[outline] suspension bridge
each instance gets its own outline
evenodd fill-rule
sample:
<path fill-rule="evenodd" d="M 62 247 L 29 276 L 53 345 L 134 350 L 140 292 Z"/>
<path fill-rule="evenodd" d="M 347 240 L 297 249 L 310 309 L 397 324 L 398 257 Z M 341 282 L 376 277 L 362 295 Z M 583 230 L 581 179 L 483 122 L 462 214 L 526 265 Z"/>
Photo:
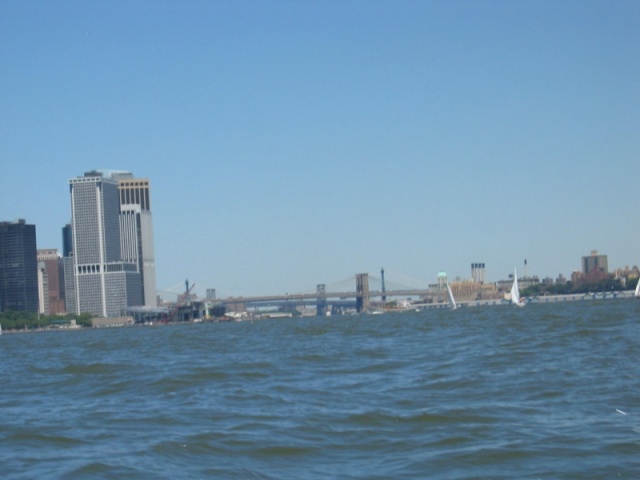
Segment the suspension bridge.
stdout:
<path fill-rule="evenodd" d="M 215 299 L 216 303 L 232 308 L 240 306 L 258 305 L 315 301 L 318 311 L 321 316 L 327 310 L 329 300 L 337 301 L 355 300 L 357 312 L 369 310 L 371 298 L 379 298 L 382 302 L 391 297 L 424 297 L 430 294 L 425 281 L 411 278 L 400 274 L 393 274 L 385 280 L 385 273 L 383 268 L 379 277 L 373 276 L 366 273 L 361 273 L 330 284 L 318 284 L 314 290 L 292 293 L 286 293 L 282 295 L 268 295 L 244 297 L 243 296 L 222 298 Z M 424 287 L 420 288 L 421 283 Z"/>

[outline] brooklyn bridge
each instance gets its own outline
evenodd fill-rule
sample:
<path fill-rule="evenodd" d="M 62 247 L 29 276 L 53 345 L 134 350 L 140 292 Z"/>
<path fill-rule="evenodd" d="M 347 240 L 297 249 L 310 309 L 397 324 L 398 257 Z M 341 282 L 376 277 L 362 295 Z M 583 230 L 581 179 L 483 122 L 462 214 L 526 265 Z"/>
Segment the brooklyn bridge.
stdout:
<path fill-rule="evenodd" d="M 328 286 L 327 284 L 318 284 L 314 292 L 287 293 L 280 295 L 270 295 L 243 297 L 211 298 L 206 299 L 211 300 L 232 310 L 240 306 L 245 307 L 253 305 L 273 305 L 285 303 L 304 303 L 315 302 L 318 315 L 324 315 L 327 310 L 330 300 L 335 301 L 355 300 L 355 307 L 358 312 L 367 311 L 371 305 L 371 299 L 379 299 L 383 304 L 389 298 L 399 297 L 410 298 L 423 298 L 434 294 L 427 288 L 412 288 L 408 286 L 395 284 L 388 288 L 385 284 L 384 269 L 382 269 L 380 278 L 370 277 L 368 273 L 360 273 L 347 279 Z M 351 289 L 347 288 L 346 282 L 351 283 Z M 373 284 L 374 289 L 370 288 Z"/>

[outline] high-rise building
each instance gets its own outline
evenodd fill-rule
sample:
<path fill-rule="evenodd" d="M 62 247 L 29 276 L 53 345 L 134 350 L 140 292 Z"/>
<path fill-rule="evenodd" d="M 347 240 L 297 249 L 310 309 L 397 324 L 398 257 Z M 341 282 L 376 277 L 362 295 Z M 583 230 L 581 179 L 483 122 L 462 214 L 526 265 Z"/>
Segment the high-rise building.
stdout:
<path fill-rule="evenodd" d="M 599 255 L 597 250 L 592 250 L 590 256 L 582 256 L 582 272 L 584 276 L 589 276 L 592 272 L 597 271 L 606 274 L 608 273 L 608 259 L 607 255 Z"/>
<path fill-rule="evenodd" d="M 40 312 L 49 315 L 61 315 L 65 314 L 65 307 L 63 297 L 63 292 L 61 289 L 61 276 L 59 270 L 60 263 L 57 249 L 41 249 L 37 251 L 39 278 Z"/>
<path fill-rule="evenodd" d="M 46 271 L 45 262 L 38 260 L 37 265 L 38 294 L 38 302 L 39 304 L 38 313 L 48 315 L 50 314 L 48 291 L 49 289 L 48 279 L 48 275 Z"/>
<path fill-rule="evenodd" d="M 27 311 L 36 313 L 38 309 L 38 270 L 36 248 L 36 226 L 27 224 L 25 220 L 21 219 L 15 222 L 0 222 L 0 311 Z"/>
<path fill-rule="evenodd" d="M 149 182 L 149 179 L 136 179 L 130 174 L 121 173 L 118 177 L 119 186 L 121 239 L 122 257 L 124 261 L 136 263 L 142 279 L 143 301 L 144 306 L 153 307 L 157 306 L 154 244 Z"/>
<path fill-rule="evenodd" d="M 73 269 L 73 259 L 72 255 L 73 251 L 73 234 L 71 224 L 67 224 L 62 229 L 62 234 L 63 256 L 59 260 L 59 270 L 60 278 L 59 282 L 60 290 L 60 296 L 65 305 L 65 311 L 66 313 L 67 293 L 67 287 L 71 289 L 75 292 L 74 288 Z M 75 293 L 72 293 L 69 298 L 75 298 Z"/>
<path fill-rule="evenodd" d="M 73 249 L 73 235 L 72 231 L 71 224 L 68 224 L 63 227 L 62 231 L 63 253 L 63 257 L 69 257 Z"/>
<path fill-rule="evenodd" d="M 91 171 L 80 177 L 69 179 L 72 217 L 71 224 L 73 252 L 65 263 L 66 303 L 67 311 L 75 313 L 89 313 L 105 317 L 119 316 L 124 308 L 142 304 L 141 277 L 136 263 L 122 261 L 120 226 L 120 211 L 118 189 L 118 175 L 124 172 L 100 171 Z"/>

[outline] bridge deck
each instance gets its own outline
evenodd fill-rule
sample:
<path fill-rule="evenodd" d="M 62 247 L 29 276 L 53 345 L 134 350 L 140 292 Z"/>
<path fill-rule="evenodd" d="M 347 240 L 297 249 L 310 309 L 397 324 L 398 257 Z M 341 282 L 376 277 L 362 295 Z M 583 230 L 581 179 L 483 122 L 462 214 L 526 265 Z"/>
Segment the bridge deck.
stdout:
<path fill-rule="evenodd" d="M 348 292 L 339 292 L 311 293 L 293 294 L 247 297 L 235 297 L 222 299 L 218 299 L 217 302 L 223 304 L 253 303 L 294 300 L 324 299 L 337 298 L 341 299 L 350 298 L 356 298 L 363 295 L 357 292 Z M 435 293 L 427 290 L 391 290 L 386 292 L 378 291 L 371 291 L 365 296 L 372 297 L 400 297 L 404 296 L 409 297 L 429 295 Z"/>

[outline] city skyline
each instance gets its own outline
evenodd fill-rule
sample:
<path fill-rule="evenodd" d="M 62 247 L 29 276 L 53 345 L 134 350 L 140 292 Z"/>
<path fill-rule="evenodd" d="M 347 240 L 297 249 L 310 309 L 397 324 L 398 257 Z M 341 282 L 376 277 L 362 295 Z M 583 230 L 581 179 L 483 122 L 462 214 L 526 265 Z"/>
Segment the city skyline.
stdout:
<path fill-rule="evenodd" d="M 140 303 L 131 297 L 111 311 L 107 316 L 114 316 L 118 309 L 141 306 L 156 307 L 153 241 L 153 234 L 151 222 L 149 179 L 134 178 L 132 173 L 124 171 L 95 170 L 70 180 L 73 210 L 76 210 L 73 185 L 95 184 L 99 197 L 114 197 L 104 192 L 108 189 L 102 183 L 113 183 L 118 185 L 120 229 L 109 234 L 104 238 L 119 236 L 122 250 L 119 263 L 131 263 L 140 277 L 141 290 Z M 60 280 L 68 284 L 71 292 L 66 301 L 71 303 L 71 312 L 77 310 L 74 301 L 87 305 L 97 302 L 105 302 L 106 298 L 95 292 L 83 300 L 71 298 L 77 295 L 78 273 L 88 262 L 76 262 L 75 255 L 67 256 L 73 250 L 65 248 L 66 255 L 61 257 L 56 249 L 37 249 L 39 312 L 49 315 L 50 301 L 59 302 L 59 289 L 56 279 L 61 276 Z M 430 291 L 442 290 L 442 282 L 453 282 L 454 288 L 468 290 L 470 285 L 492 285 L 497 289 L 494 293 L 507 291 L 514 279 L 517 269 L 505 278 L 494 281 L 485 282 L 486 264 L 473 262 L 470 266 L 470 276 L 450 278 L 444 270 L 437 273 L 437 282 L 426 285 L 424 281 L 407 277 L 395 271 L 393 283 L 387 282 L 389 293 L 410 289 Z M 613 273 L 608 270 L 608 256 L 593 249 L 589 254 L 581 257 L 581 269 L 571 271 L 571 282 L 577 283 L 596 284 L 610 276 L 638 278 L 638 265 L 615 267 Z M 524 287 L 535 285 L 565 285 L 569 280 L 561 273 L 555 278 L 548 276 L 529 275 L 526 258 L 517 277 L 525 282 Z M 357 291 L 366 283 L 368 288 L 370 272 L 362 272 L 330 285 L 317 283 L 315 291 L 324 293 L 328 287 L 333 293 L 345 287 L 344 293 L 354 290 L 346 283 L 355 281 Z M 96 223 L 107 224 L 99 215 L 89 222 L 86 218 L 81 219 L 81 229 L 86 230 L 89 224 L 93 230 Z M 82 237 L 98 237 L 107 229 L 103 227 L 75 237 L 81 244 L 86 242 Z M 385 292 L 384 267 L 380 272 L 381 278 L 370 276 L 378 284 L 375 289 Z M 109 209 L 84 202 L 82 209 L 100 212 Z M 5 226 L 19 227 L 27 223 L 23 218 L 13 222 L 0 222 Z M 205 299 L 217 299 L 216 288 L 207 288 Z M 89 261 L 90 266 L 97 267 L 96 273 L 109 271 L 98 259 L 99 265 Z M 25 225 L 32 230 L 32 244 L 36 244 L 35 225 Z M 70 224 L 62 228 L 63 244 L 66 239 Z M 145 220 L 140 218 L 141 209 L 146 211 L 149 217 Z M 105 250 L 104 257 L 109 249 L 103 246 L 89 250 Z M 293 294 L 310 295 L 311 289 L 305 292 L 299 291 Z M 53 279 L 55 285 L 49 290 L 48 279 Z M 153 297 L 151 301 L 145 298 L 145 290 Z M 51 261 L 55 262 L 55 268 L 44 264 Z M 64 313 L 58 305 L 57 313 Z M 187 278 L 185 289 L 190 286 Z M 132 214 L 138 216 L 137 220 L 132 218 Z M 111 256 L 111 264 L 116 257 Z M 163 298 L 163 302 L 172 300 Z M 86 191 L 80 194 L 86 196 Z"/>
<path fill-rule="evenodd" d="M 0 89 L 11 94 L 0 96 L 0 154 L 5 182 L 0 190 L 0 220 L 24 219 L 38 227 L 38 249 L 62 248 L 61 229 L 70 219 L 66 186 L 73 175 L 96 168 L 123 168 L 153 181 L 155 260 L 158 293 L 180 290 L 188 277 L 200 297 L 211 287 L 221 296 L 303 291 L 362 272 L 395 271 L 430 284 L 442 269 L 452 277 L 470 278 L 469 264 L 485 262 L 487 281 L 504 279 L 527 258 L 530 275 L 557 277 L 581 269 L 580 258 L 595 249 L 608 255 L 610 269 L 639 264 L 640 223 L 634 196 L 637 190 L 640 112 L 639 6 L 634 2 L 529 3 L 493 2 L 414 2 L 263 4 L 251 2 L 213 4 L 201 3 L 49 5 L 30 1 L 0 5 Z"/>
<path fill-rule="evenodd" d="M 123 311 L 132 312 L 141 323 L 146 311 L 150 322 L 160 310 L 140 308 L 156 306 L 155 298 L 151 305 L 143 301 L 145 289 L 154 282 L 144 286 L 142 269 L 153 266 L 153 251 L 145 251 L 153 242 L 153 233 L 138 215 L 143 208 L 151 216 L 149 179 L 135 179 L 129 171 L 91 171 L 70 181 L 73 229 L 68 225 L 63 228 L 64 241 L 78 246 L 65 249 L 65 256 L 60 258 L 56 249 L 36 250 L 36 227 L 21 219 L 16 222 L 0 222 L 0 311 L 9 310 L 37 311 L 45 316 L 66 314 L 60 295 L 64 290 L 70 313 L 91 313 L 100 317 L 119 317 L 118 322 L 125 321 Z M 351 285 L 339 289 L 334 285 L 318 284 L 315 291 L 280 295 L 245 296 L 220 299 L 227 307 L 243 309 L 246 303 L 282 300 L 288 303 L 310 298 L 317 300 L 317 316 L 324 316 L 328 311 L 327 299 L 331 297 L 343 299 L 356 296 L 355 308 L 357 312 L 370 311 L 370 298 L 381 296 L 383 306 L 388 296 L 409 296 L 398 303 L 406 308 L 413 297 L 418 295 L 421 308 L 432 303 L 441 308 L 448 289 L 450 301 L 455 306 L 455 301 L 489 305 L 505 299 L 506 292 L 516 288 L 516 277 L 522 288 L 533 290 L 526 295 L 534 301 L 542 295 L 547 301 L 555 295 L 570 294 L 571 300 L 584 299 L 595 288 L 603 297 L 625 288 L 629 280 L 638 298 L 638 267 L 618 269 L 610 275 L 607 255 L 594 250 L 581 259 L 582 271 L 572 272 L 570 284 L 561 273 L 557 279 L 528 276 L 526 258 L 524 262 L 524 275 L 510 275 L 509 279 L 488 283 L 484 281 L 486 264 L 471 263 L 471 279 L 450 279 L 445 271 L 438 272 L 437 283 L 413 288 L 403 285 L 386 288 L 384 268 L 380 271 L 381 278 L 370 277 L 380 285 L 371 286 L 369 273 L 355 274 L 355 292 Z M 216 301 L 215 289 L 207 289 L 206 299 Z M 108 229 L 118 224 L 112 219 L 115 211 L 119 217 L 121 229 Z M 192 291 L 186 279 L 184 298 Z M 118 202 L 113 202 L 114 186 L 117 185 Z M 67 242 L 67 232 L 73 231 L 73 241 Z M 122 254 L 115 254 L 118 242 L 122 247 Z M 64 287 L 57 282 L 64 277 Z M 37 256 L 37 270 L 33 261 Z M 37 301 L 29 303 L 29 296 Z"/>

